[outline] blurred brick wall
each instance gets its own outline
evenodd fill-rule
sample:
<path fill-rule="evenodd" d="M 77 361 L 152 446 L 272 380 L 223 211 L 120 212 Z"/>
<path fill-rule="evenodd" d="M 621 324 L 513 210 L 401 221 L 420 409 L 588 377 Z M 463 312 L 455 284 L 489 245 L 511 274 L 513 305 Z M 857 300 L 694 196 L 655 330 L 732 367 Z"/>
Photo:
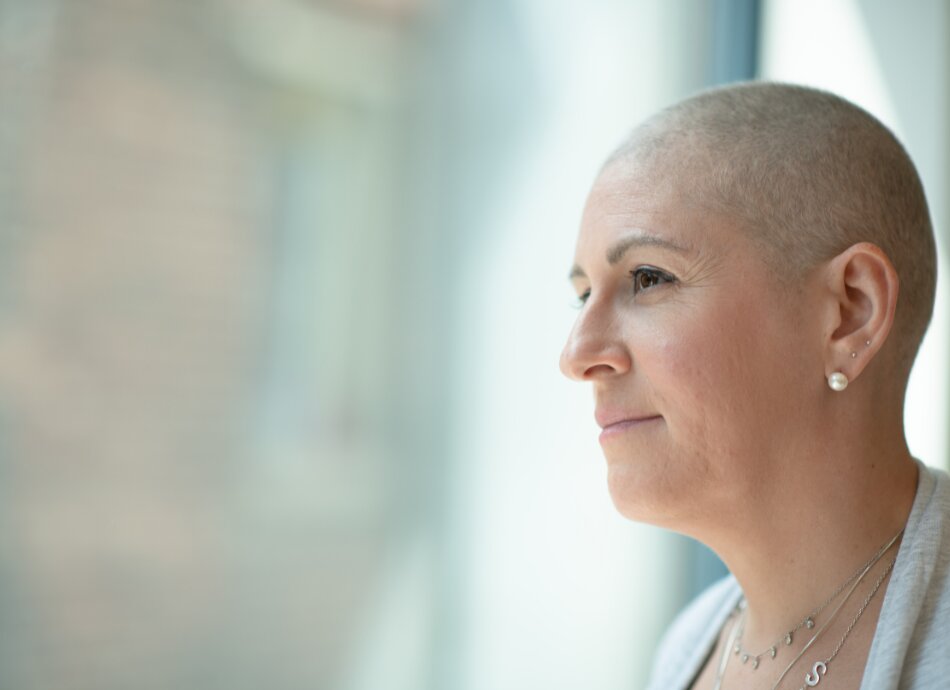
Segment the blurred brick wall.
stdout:
<path fill-rule="evenodd" d="M 267 502 L 252 496 L 263 459 L 257 429 L 267 363 L 281 250 L 279 233 L 281 157 L 289 142 L 274 122 L 275 102 L 298 99 L 249 71 L 230 46 L 228 3 L 181 0 L 0 0 L 0 404 L 0 688 L 99 688 L 330 687 L 348 640 L 344 624 L 359 607 L 382 549 L 377 510 L 363 524 L 343 525 L 306 513 L 273 526 L 246 508 Z M 385 459 L 370 454 L 348 486 L 368 488 L 370 502 L 380 498 L 366 482 Z M 349 433 L 363 439 L 358 414 Z M 320 447 L 304 447 L 295 453 L 318 456 Z M 388 3 L 402 17 L 406 3 Z M 303 492 L 302 505 L 320 497 Z"/>
<path fill-rule="evenodd" d="M 100 0 L 84 2 L 6 3 L 3 19 L 16 44 L 4 56 L 1 116 L 4 123 L 2 321 L 0 325 L 0 375 L 3 429 L 3 524 L 0 687 L 180 687 L 181 660 L 200 647 L 210 628 L 223 575 L 219 533 L 220 509 L 241 455 L 241 426 L 248 413 L 252 370 L 261 344 L 261 306 L 267 299 L 269 191 L 254 170 L 262 153 L 254 125 L 241 110 L 241 80 L 206 33 L 207 7 L 201 3 Z"/>

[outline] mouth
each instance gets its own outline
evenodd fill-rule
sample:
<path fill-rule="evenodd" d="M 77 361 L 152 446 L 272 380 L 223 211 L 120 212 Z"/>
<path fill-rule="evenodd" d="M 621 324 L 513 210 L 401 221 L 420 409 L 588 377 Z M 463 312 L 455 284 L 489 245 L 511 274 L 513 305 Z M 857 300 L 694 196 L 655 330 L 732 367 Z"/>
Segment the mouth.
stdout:
<path fill-rule="evenodd" d="M 628 432 L 633 432 L 652 425 L 652 423 L 662 419 L 663 417 L 659 415 L 649 417 L 635 418 L 617 421 L 608 425 L 604 426 L 599 438 L 602 443 L 613 438 L 624 434 Z"/>

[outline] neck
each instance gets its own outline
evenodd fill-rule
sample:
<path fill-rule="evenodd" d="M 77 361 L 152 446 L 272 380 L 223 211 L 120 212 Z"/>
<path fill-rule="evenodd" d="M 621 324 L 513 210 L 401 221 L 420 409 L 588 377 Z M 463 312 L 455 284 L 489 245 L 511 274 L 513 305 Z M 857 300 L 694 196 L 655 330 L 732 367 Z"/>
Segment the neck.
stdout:
<path fill-rule="evenodd" d="M 898 443 L 884 443 L 877 433 L 863 436 L 868 441 L 857 448 L 850 433 L 838 449 L 824 442 L 821 448 L 798 449 L 794 456 L 800 459 L 771 477 L 770 487 L 759 487 L 750 502 L 746 493 L 743 508 L 730 514 L 731 527 L 712 534 L 697 535 L 720 555 L 743 589 L 749 610 L 744 636 L 745 648 L 766 648 L 784 631 L 792 629 L 885 545 L 905 524 L 917 492 L 917 468 L 901 435 Z M 819 459 L 811 462 L 801 461 L 802 457 Z M 817 434 L 818 439 L 830 438 L 825 434 Z M 885 558 L 893 557 L 895 546 Z"/>

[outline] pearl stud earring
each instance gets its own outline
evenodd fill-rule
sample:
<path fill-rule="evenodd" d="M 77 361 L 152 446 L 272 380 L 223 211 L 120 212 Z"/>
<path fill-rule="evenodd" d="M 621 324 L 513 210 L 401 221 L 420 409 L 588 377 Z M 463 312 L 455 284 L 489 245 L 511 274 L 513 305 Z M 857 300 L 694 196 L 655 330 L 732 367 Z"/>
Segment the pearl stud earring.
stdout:
<path fill-rule="evenodd" d="M 847 377 L 842 373 L 836 371 L 829 376 L 827 380 L 830 388 L 835 391 L 843 391 L 847 386 L 849 382 Z"/>

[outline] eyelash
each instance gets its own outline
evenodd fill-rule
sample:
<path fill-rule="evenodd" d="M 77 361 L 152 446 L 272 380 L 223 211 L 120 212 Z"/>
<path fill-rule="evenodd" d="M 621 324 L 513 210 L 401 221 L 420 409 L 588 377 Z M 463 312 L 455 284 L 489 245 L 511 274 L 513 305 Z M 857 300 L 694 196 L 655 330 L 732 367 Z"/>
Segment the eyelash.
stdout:
<path fill-rule="evenodd" d="M 646 275 L 669 283 L 676 282 L 674 277 L 656 268 L 641 266 L 629 272 L 633 285 L 633 292 L 634 296 L 658 286 L 661 282 L 647 287 L 638 287 L 640 276 Z M 578 302 L 575 307 L 580 308 L 585 304 L 590 295 L 590 289 L 579 295 Z"/>

